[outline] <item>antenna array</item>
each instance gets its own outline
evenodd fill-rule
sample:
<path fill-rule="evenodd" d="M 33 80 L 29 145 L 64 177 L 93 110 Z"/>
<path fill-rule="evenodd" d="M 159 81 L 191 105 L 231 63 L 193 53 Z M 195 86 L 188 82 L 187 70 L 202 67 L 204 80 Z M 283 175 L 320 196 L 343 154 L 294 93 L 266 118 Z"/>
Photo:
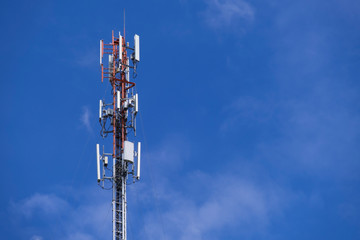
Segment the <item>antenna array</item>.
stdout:
<path fill-rule="evenodd" d="M 126 193 L 126 186 L 139 180 L 140 178 L 140 167 L 141 143 L 137 142 L 137 150 L 134 149 L 134 142 L 129 141 L 128 136 L 132 131 L 134 138 L 136 135 L 136 117 L 139 110 L 138 95 L 134 90 L 135 83 L 134 80 L 137 75 L 136 67 L 140 60 L 140 44 L 139 36 L 135 34 L 134 39 L 134 47 L 130 48 L 129 44 L 121 34 L 115 37 L 113 30 L 111 43 L 105 44 L 103 40 L 100 40 L 100 53 L 101 81 L 108 79 L 112 88 L 110 101 L 102 98 L 99 102 L 99 120 L 101 127 L 100 135 L 104 138 L 112 135 L 112 153 L 106 153 L 104 145 L 102 148 L 102 153 L 100 153 L 100 145 L 96 144 L 97 166 L 97 176 L 98 184 L 104 189 L 112 189 L 113 193 L 112 198 L 112 206 L 113 240 L 126 240 L 126 214 L 127 210 Z M 108 59 L 106 64 L 102 63 L 104 59 Z M 108 162 L 110 156 L 112 159 L 112 163 Z M 129 179 L 129 175 L 132 175 L 132 179 Z M 127 54 L 132 51 L 131 55 Z M 108 58 L 104 57 L 108 54 Z"/>

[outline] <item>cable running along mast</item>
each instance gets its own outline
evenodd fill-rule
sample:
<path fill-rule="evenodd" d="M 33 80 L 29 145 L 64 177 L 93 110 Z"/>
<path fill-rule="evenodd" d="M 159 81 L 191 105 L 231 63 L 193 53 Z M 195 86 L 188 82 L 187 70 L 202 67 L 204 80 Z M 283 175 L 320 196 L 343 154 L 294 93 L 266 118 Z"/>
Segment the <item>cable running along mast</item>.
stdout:
<path fill-rule="evenodd" d="M 100 53 L 101 81 L 108 79 L 112 89 L 110 99 L 101 99 L 99 102 L 99 120 L 101 127 L 100 135 L 104 138 L 112 135 L 112 153 L 106 153 L 104 145 L 100 154 L 100 145 L 96 144 L 97 162 L 97 180 L 99 185 L 104 189 L 112 189 L 112 210 L 113 240 L 127 240 L 126 227 L 126 214 L 127 210 L 126 193 L 126 186 L 139 180 L 140 178 L 140 165 L 141 143 L 138 141 L 136 152 L 134 148 L 134 142 L 128 141 L 128 134 L 132 133 L 132 137 L 136 137 L 136 118 L 139 108 L 138 95 L 134 90 L 135 83 L 134 80 L 137 76 L 136 67 L 140 60 L 139 36 L 135 34 L 134 39 L 134 46 L 131 48 L 129 43 L 125 41 L 125 36 L 121 36 L 120 31 L 118 36 L 114 36 L 114 31 L 112 31 L 112 39 L 111 43 L 105 44 L 103 40 L 100 40 Z M 108 60 L 104 65 L 103 59 Z M 109 158 L 113 160 L 111 164 Z M 131 51 L 131 55 L 127 54 Z M 137 160 L 135 164 L 134 159 Z"/>

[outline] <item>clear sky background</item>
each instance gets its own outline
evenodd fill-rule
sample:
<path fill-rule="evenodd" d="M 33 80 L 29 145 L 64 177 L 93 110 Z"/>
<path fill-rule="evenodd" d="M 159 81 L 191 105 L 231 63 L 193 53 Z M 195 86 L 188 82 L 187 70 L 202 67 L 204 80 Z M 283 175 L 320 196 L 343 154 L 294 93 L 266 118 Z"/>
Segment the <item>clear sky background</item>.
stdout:
<path fill-rule="evenodd" d="M 136 81 L 140 104 L 138 124 L 139 140 L 143 142 L 142 181 L 128 187 L 128 240 L 165 240 L 265 239 L 269 240 L 308 239 L 360 239 L 360 29 L 360 2 L 353 0 L 282 1 L 234 0 L 78 1 L 51 1 L 47 0 L 13 1 L 3 0 L 0 11 L 1 43 L 0 100 L 1 166 L 0 239 L 53 240 L 82 240 L 111 239 L 111 192 L 102 190 L 97 186 L 95 144 L 100 142 L 98 118 L 98 101 L 104 94 L 107 83 L 101 84 L 99 61 L 99 39 L 111 42 L 111 31 L 123 30 L 123 9 L 126 9 L 126 39 L 132 44 L 135 32 L 141 36 L 141 60 Z"/>

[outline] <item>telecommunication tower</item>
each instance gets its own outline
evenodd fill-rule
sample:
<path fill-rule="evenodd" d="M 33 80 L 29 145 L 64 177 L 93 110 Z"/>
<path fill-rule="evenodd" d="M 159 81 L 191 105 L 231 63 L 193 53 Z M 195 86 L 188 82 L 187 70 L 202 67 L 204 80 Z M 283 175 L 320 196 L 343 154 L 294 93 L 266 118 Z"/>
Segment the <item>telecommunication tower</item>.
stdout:
<path fill-rule="evenodd" d="M 126 186 L 139 180 L 140 178 L 140 167 L 141 143 L 137 142 L 137 150 L 134 149 L 134 142 L 128 140 L 128 135 L 131 137 L 136 137 L 136 118 L 139 108 L 138 95 L 134 88 L 136 84 L 134 81 L 137 75 L 137 65 L 140 60 L 139 36 L 134 34 L 134 46 L 131 48 L 129 43 L 125 41 L 125 27 L 123 37 L 120 32 L 118 36 L 114 36 L 114 31 L 112 31 L 112 42 L 107 44 L 100 40 L 100 53 L 101 81 L 108 79 L 112 89 L 111 95 L 108 100 L 104 98 L 99 101 L 99 120 L 101 127 L 100 134 L 104 140 L 107 136 L 112 136 L 112 153 L 106 153 L 104 145 L 100 154 L 100 145 L 96 144 L 97 164 L 97 180 L 99 185 L 104 189 L 112 189 L 112 226 L 113 240 L 127 240 L 126 223 L 127 211 Z M 108 161 L 112 158 L 112 163 Z M 128 52 L 132 53 L 129 56 Z M 133 177 L 129 178 L 130 174 Z"/>

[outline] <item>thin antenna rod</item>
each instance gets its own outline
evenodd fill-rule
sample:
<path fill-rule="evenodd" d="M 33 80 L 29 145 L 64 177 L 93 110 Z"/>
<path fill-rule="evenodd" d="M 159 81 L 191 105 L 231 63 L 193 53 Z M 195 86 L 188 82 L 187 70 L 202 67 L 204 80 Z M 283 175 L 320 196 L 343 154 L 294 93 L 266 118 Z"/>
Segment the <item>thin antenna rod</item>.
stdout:
<path fill-rule="evenodd" d="M 124 22 L 123 20 L 124 26 L 124 32 L 123 30 L 124 34 L 124 39 L 125 37 L 125 7 L 124 9 Z"/>

